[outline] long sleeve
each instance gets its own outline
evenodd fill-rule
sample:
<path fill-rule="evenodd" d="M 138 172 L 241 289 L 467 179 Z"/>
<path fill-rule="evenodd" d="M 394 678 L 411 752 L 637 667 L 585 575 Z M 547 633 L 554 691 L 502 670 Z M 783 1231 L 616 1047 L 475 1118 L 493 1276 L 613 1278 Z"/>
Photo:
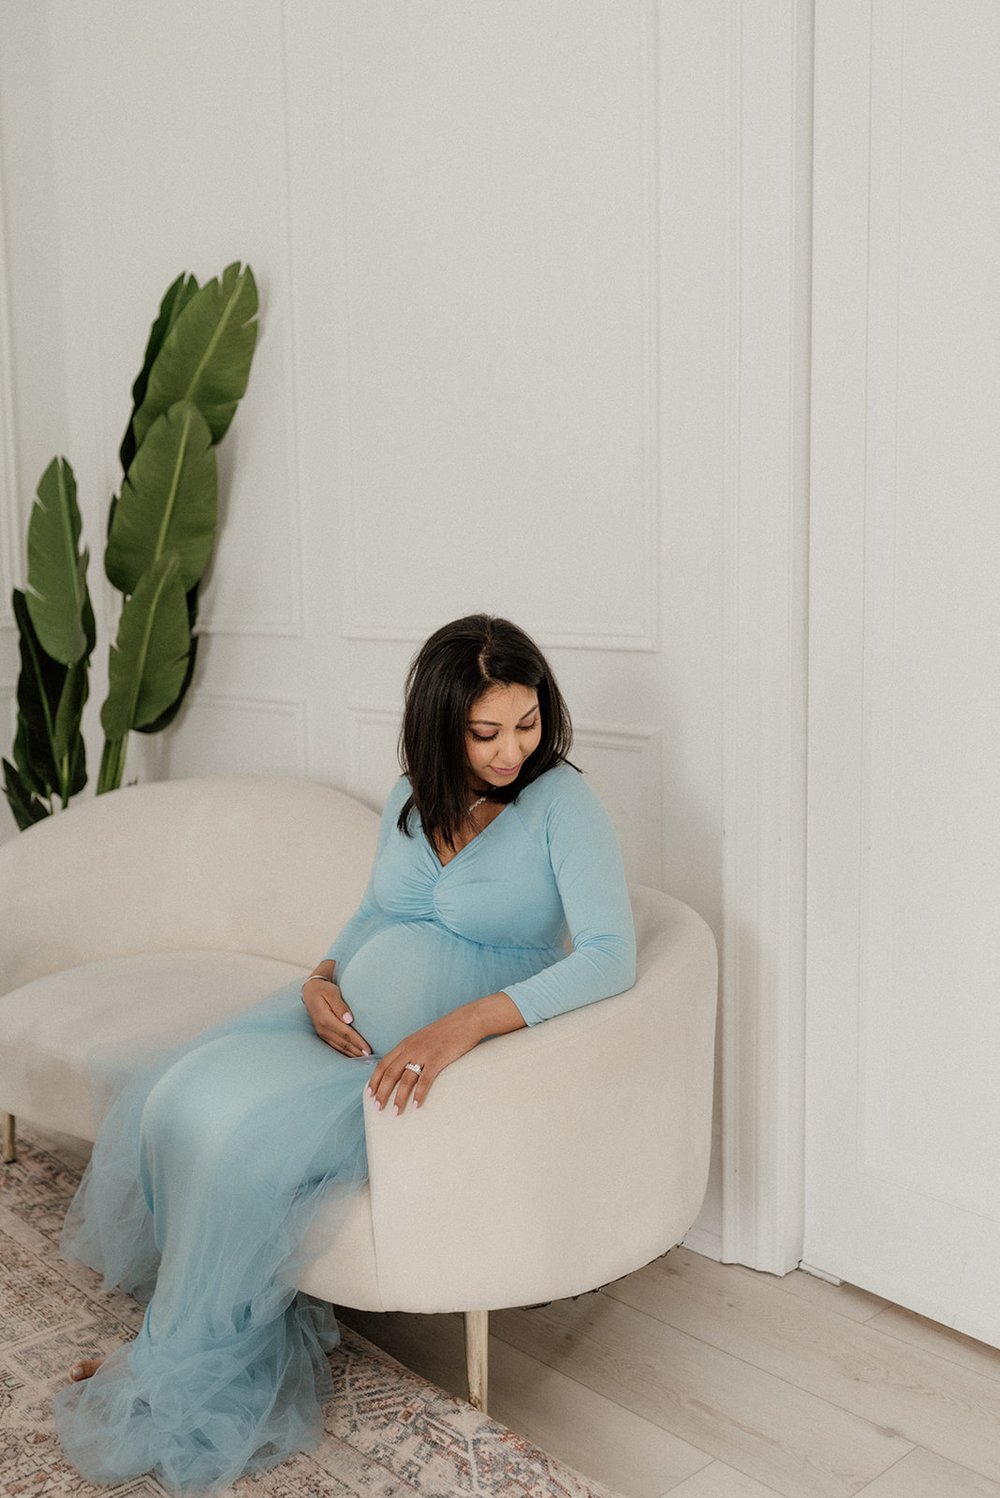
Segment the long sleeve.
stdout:
<path fill-rule="evenodd" d="M 374 895 L 374 881 L 376 867 L 388 840 L 394 832 L 398 815 L 409 793 L 409 783 L 401 777 L 391 790 L 382 814 L 375 856 L 367 885 L 358 909 L 340 931 L 323 957 L 335 960 L 338 971 L 345 967 L 364 942 L 385 919 Z"/>
<path fill-rule="evenodd" d="M 626 990 L 635 982 L 635 939 L 633 919 L 619 845 L 607 811 L 585 782 L 575 772 L 561 781 L 560 793 L 547 806 L 542 830 L 574 950 L 565 957 L 527 979 L 504 988 L 529 1025 Z"/>

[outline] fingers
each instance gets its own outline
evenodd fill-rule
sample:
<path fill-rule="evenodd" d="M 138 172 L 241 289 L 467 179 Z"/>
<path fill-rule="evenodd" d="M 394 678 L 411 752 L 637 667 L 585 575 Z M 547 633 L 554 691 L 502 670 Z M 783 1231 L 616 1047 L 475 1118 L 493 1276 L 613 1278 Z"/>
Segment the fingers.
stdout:
<path fill-rule="evenodd" d="M 333 1022 L 321 1028 L 317 1026 L 317 1034 L 335 1049 L 352 1058 L 371 1058 L 371 1048 L 363 1037 L 354 1028 Z"/>
<path fill-rule="evenodd" d="M 437 1076 L 450 1064 L 471 1049 L 479 1039 L 460 1010 L 437 1020 L 408 1036 L 376 1063 L 367 1092 L 378 1111 L 392 1106 L 393 1112 L 402 1113 L 411 1099 L 415 1108 L 422 1105 Z M 414 1063 L 420 1068 L 419 1074 L 409 1068 L 408 1063 Z"/>
<path fill-rule="evenodd" d="M 366 1041 L 352 1025 L 353 1017 L 344 1001 L 339 986 L 328 982 L 307 980 L 303 985 L 302 994 L 303 1002 L 317 1035 L 334 1049 L 349 1057 L 367 1057 L 371 1055 L 371 1048 Z"/>
<path fill-rule="evenodd" d="M 401 1114 L 412 1099 L 414 1107 L 419 1107 L 426 1097 L 436 1073 L 428 1064 L 424 1063 L 419 1075 L 409 1069 L 403 1056 L 393 1051 L 379 1062 L 366 1091 L 367 1095 L 373 1098 L 376 1111 L 391 1107 L 393 1114 Z"/>

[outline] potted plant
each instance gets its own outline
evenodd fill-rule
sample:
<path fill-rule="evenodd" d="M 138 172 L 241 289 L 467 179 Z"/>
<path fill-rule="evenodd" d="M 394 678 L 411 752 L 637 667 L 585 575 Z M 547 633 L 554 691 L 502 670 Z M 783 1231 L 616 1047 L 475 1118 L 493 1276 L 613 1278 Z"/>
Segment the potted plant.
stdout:
<path fill-rule="evenodd" d="M 116 638 L 110 649 L 108 694 L 101 711 L 104 745 L 96 789 L 98 794 L 121 786 L 130 731 L 158 732 L 174 720 L 191 683 L 196 660 L 198 593 L 216 535 L 218 482 L 215 446 L 224 437 L 246 388 L 256 342 L 258 297 L 251 269 L 235 263 L 203 287 L 185 272 L 171 284 L 161 303 L 132 392 L 133 407 L 120 449 L 123 483 L 110 505 L 104 561 L 107 578 L 123 598 Z M 63 458 L 54 458 L 40 480 L 29 523 L 27 587 L 12 594 L 22 660 L 17 688 L 17 727 L 11 762 L 3 760 L 4 795 L 21 830 L 66 805 L 88 782 L 81 724 L 97 632 L 86 577 L 90 552 L 81 548 L 82 527 L 72 467 Z"/>

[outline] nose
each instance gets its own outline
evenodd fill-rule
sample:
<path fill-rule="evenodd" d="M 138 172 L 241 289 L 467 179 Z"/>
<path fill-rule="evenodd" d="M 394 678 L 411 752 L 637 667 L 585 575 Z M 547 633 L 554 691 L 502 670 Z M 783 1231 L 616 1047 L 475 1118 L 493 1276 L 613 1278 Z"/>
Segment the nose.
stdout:
<path fill-rule="evenodd" d="M 494 761 L 500 768 L 507 769 L 514 768 L 522 762 L 522 755 L 516 732 L 507 733 L 501 732 L 498 736 Z"/>

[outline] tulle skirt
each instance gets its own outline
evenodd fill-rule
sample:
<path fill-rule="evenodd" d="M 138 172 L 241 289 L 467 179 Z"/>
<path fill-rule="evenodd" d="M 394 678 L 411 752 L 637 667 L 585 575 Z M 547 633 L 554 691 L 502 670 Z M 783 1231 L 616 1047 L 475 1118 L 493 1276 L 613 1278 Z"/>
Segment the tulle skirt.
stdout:
<path fill-rule="evenodd" d="M 339 1339 L 332 1308 L 295 1291 L 303 1240 L 317 1211 L 345 1200 L 365 1181 L 364 1092 L 374 1061 L 343 1057 L 317 1038 L 293 984 L 177 1051 L 146 1064 L 121 1088 L 103 1122 L 91 1161 L 65 1222 L 62 1250 L 148 1303 L 139 1337 L 107 1359 L 92 1379 L 65 1388 L 56 1399 L 57 1429 L 68 1457 L 92 1481 L 117 1482 L 150 1470 L 175 1492 L 211 1489 L 316 1444 L 321 1430 L 321 1405 L 331 1392 L 327 1355 Z M 430 920 L 384 923 L 338 971 L 345 999 L 376 1056 L 454 1007 L 539 971 L 561 955 L 560 950 L 482 947 Z"/>
<path fill-rule="evenodd" d="M 316 1038 L 295 984 L 188 1045 L 143 1067 L 119 1092 L 102 1125 L 94 1153 L 64 1225 L 62 1251 L 102 1272 L 106 1286 L 120 1285 L 148 1304 L 140 1334 L 106 1360 L 93 1378 L 60 1391 L 56 1404 L 57 1431 L 70 1461 L 93 1481 L 113 1483 L 151 1470 L 175 1492 L 207 1490 L 276 1463 L 320 1439 L 322 1403 L 331 1393 L 327 1354 L 339 1340 L 332 1308 L 295 1290 L 302 1240 L 319 1207 L 347 1198 L 366 1178 L 362 1097 L 373 1063 L 344 1057 Z"/>

